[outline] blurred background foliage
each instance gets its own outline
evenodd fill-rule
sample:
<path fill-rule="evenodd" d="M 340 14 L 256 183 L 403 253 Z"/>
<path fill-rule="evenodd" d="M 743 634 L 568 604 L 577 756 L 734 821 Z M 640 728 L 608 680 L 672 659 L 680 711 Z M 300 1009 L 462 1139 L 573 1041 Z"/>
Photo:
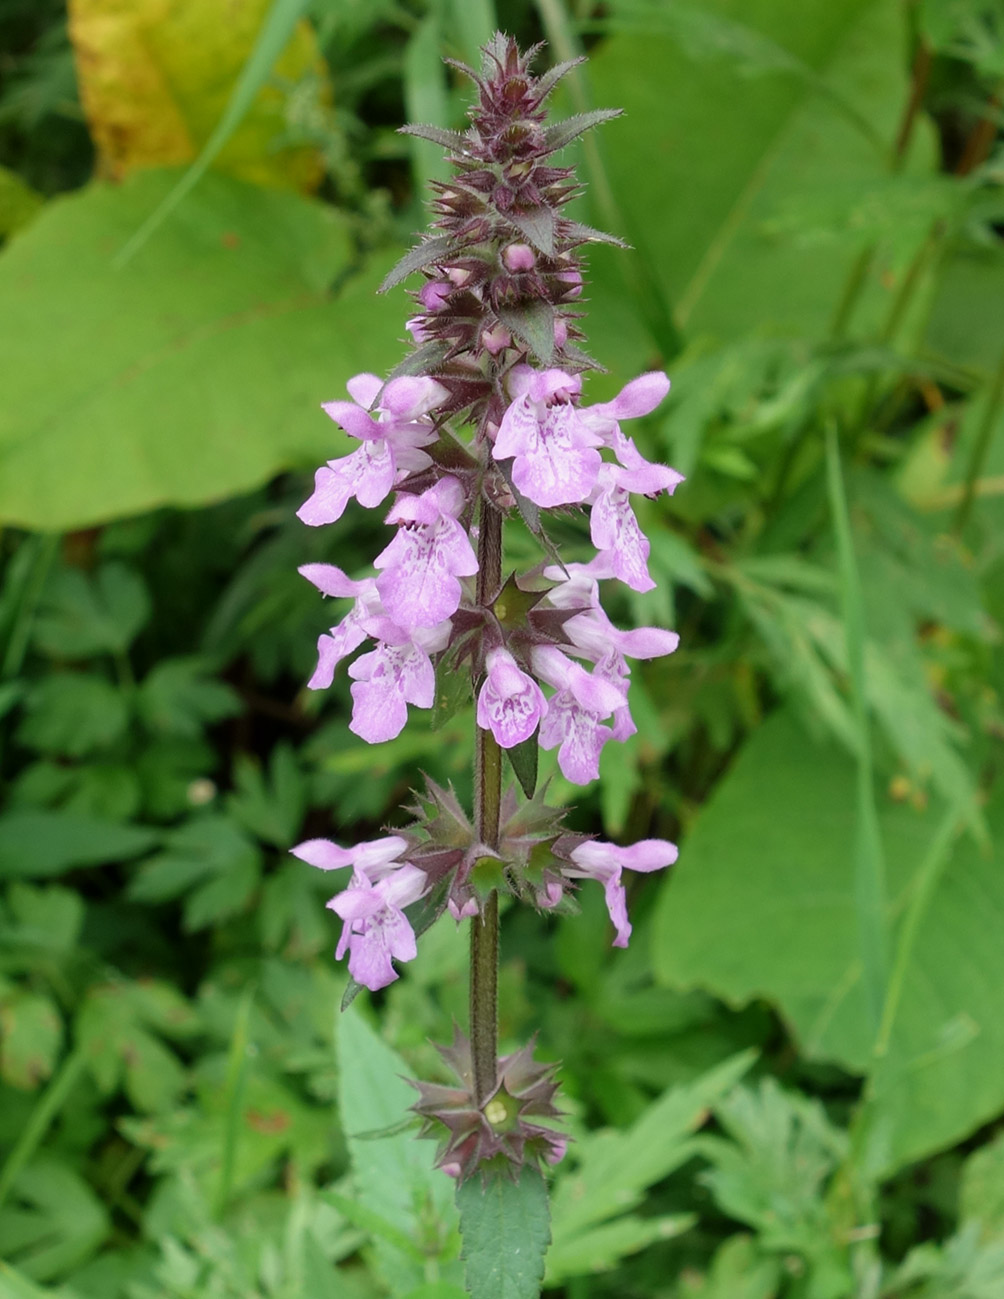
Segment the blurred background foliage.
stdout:
<path fill-rule="evenodd" d="M 997 0 L 252 0 L 7 0 L 0 10 L 0 559 L 0 759 L 5 788 L 0 844 L 0 1296 L 91 1299 L 217 1296 L 454 1299 L 462 1293 L 452 1189 L 408 1131 L 369 1141 L 360 1135 L 397 1124 L 413 1096 L 399 1075 L 437 1073 L 433 1048 L 465 1014 L 464 937 L 442 922 L 398 984 L 334 1021 L 343 989 L 325 883 L 285 851 L 309 833 L 350 842 L 393 820 L 419 767 L 469 792 L 470 716 L 434 734 L 420 713 L 397 742 L 371 749 L 347 732 L 348 682 L 316 698 L 302 688 L 330 616 L 295 565 L 328 558 L 359 574 L 379 548 L 380 522 L 357 512 L 319 535 L 293 519 L 317 463 L 346 449 L 320 408 L 358 370 L 386 371 L 402 356 L 407 294 L 374 295 L 381 277 L 423 226 L 427 182 L 444 174 L 436 148 L 394 132 L 408 118 L 461 127 L 468 89 L 439 56 L 472 61 L 497 23 L 555 60 L 591 55 L 561 87 L 559 111 L 623 105 L 627 115 L 570 149 L 588 182 L 582 217 L 629 240 L 633 251 L 595 250 L 587 294 L 596 401 L 645 368 L 666 366 L 674 390 L 640 435 L 648 452 L 688 474 L 674 501 L 644 502 L 657 592 L 610 592 L 614 619 L 678 627 L 682 649 L 635 672 L 636 737 L 604 755 L 602 782 L 581 794 L 554 780 L 580 827 L 614 838 L 679 837 L 682 858 L 671 878 L 637 880 L 632 948 L 613 954 L 602 899 L 586 892 L 574 921 L 509 912 L 504 927 L 503 1046 L 539 1028 L 542 1054 L 559 1058 L 575 1144 L 556 1176 L 548 1287 L 573 1299 L 1000 1299 L 1004 1292 L 1004 706 L 1004 149 L 1004 7 Z M 582 520 L 564 520 L 559 541 L 569 558 L 588 552 Z M 531 552 L 514 528 L 512 563 Z"/>

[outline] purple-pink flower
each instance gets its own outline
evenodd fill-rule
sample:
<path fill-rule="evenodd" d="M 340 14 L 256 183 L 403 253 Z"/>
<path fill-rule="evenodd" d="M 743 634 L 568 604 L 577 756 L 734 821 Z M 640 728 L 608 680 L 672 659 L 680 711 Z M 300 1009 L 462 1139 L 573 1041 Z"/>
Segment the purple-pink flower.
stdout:
<path fill-rule="evenodd" d="M 349 676 L 355 681 L 351 689 L 354 711 L 348 728 L 369 743 L 379 743 L 395 738 L 407 722 L 407 704 L 423 708 L 432 708 L 435 695 L 435 671 L 429 655 L 445 648 L 449 638 L 450 624 L 448 620 L 433 628 L 418 628 L 409 633 L 388 618 L 372 620 L 367 629 L 378 641 L 374 650 L 357 658 L 349 667 Z"/>
<path fill-rule="evenodd" d="M 546 750 L 557 747 L 559 767 L 567 779 L 578 784 L 586 784 L 599 777 L 599 757 L 605 743 L 615 737 L 610 727 L 602 724 L 614 711 L 627 705 L 627 684 L 613 681 L 597 673 L 589 674 L 576 662 L 567 658 L 556 646 L 536 646 L 532 653 L 533 667 L 542 680 L 555 687 L 556 693 L 548 702 L 548 711 L 541 725 L 539 745 Z"/>
<path fill-rule="evenodd" d="M 375 568 L 383 570 L 376 583 L 385 611 L 397 625 L 406 630 L 435 627 L 456 613 L 461 597 L 460 577 L 474 575 L 478 569 L 477 558 L 458 519 L 465 505 L 464 489 L 456 478 L 447 475 L 421 495 L 401 494 L 387 517 L 387 522 L 400 525 L 394 538 L 374 561 Z"/>
<path fill-rule="evenodd" d="M 408 961 L 417 956 L 416 935 L 402 908 L 418 900 L 426 890 L 428 880 L 425 873 L 411 864 L 403 864 L 397 871 L 373 884 L 365 876 L 327 903 L 345 922 L 336 951 L 336 959 L 341 959 L 347 948 L 349 952 L 348 971 L 356 981 L 374 991 L 386 986 L 399 977 L 391 960 Z"/>
<path fill-rule="evenodd" d="M 530 500 L 544 508 L 585 501 L 594 487 L 601 462 L 597 448 L 603 440 L 584 424 L 573 402 L 581 390 L 581 378 L 556 369 L 538 372 L 525 365 L 518 365 L 511 371 L 509 384 L 513 399 L 503 417 L 497 433 L 492 454 L 497 461 L 513 458 L 512 479 L 517 489 Z"/>
<path fill-rule="evenodd" d="M 349 972 L 356 981 L 373 990 L 381 988 L 398 978 L 391 960 L 407 961 L 416 957 L 416 936 L 402 909 L 421 898 L 427 889 L 429 879 L 424 872 L 401 858 L 407 847 L 407 841 L 399 836 L 388 836 L 345 849 L 327 839 L 308 840 L 291 849 L 292 854 L 323 871 L 352 866 L 353 872 L 348 887 L 326 904 L 345 921 L 336 952 L 338 960 L 349 950 Z"/>
<path fill-rule="evenodd" d="M 534 680 L 519 667 L 511 653 L 502 647 L 489 651 L 486 660 L 487 673 L 478 698 L 477 707 L 477 725 L 483 729 L 490 730 L 501 748 L 510 749 L 531 737 L 548 707 L 540 688 Z"/>
<path fill-rule="evenodd" d="M 318 665 L 307 684 L 309 689 L 322 689 L 330 687 L 338 663 L 362 644 L 369 634 L 366 623 L 383 612 L 374 578 L 354 580 L 347 577 L 342 570 L 333 565 L 315 563 L 301 566 L 298 571 L 325 594 L 336 597 L 355 596 L 355 603 L 339 624 L 320 636 L 317 643 Z"/>
<path fill-rule="evenodd" d="M 626 948 L 632 929 L 627 915 L 625 890 L 621 880 L 623 868 L 641 872 L 649 872 L 665 868 L 677 861 L 678 851 L 675 845 L 667 841 L 650 839 L 625 847 L 599 841 L 586 841 L 570 852 L 571 865 L 563 867 L 563 874 L 569 878 L 595 879 L 603 884 L 608 911 L 616 931 L 613 946 Z"/>
<path fill-rule="evenodd" d="M 421 448 L 436 440 L 437 432 L 426 416 L 448 397 L 447 389 L 429 377 L 400 377 L 385 384 L 374 374 L 358 374 L 346 385 L 354 400 L 325 403 L 321 408 L 347 432 L 362 442 L 358 450 L 317 469 L 314 492 L 296 513 L 303 522 L 315 526 L 337 521 L 350 499 L 355 498 L 366 508 L 374 508 L 382 502 L 402 475 L 428 466 L 432 461 Z M 376 418 L 368 412 L 379 397 Z"/>

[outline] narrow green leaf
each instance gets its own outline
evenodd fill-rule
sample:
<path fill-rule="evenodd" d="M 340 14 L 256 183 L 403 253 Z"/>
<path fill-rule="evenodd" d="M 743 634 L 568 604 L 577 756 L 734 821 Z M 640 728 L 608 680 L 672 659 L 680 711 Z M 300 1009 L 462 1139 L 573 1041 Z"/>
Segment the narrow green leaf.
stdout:
<path fill-rule="evenodd" d="M 236 1154 L 242 1126 L 243 1104 L 246 1087 L 249 1057 L 252 1047 L 250 1040 L 250 1024 L 256 989 L 253 984 L 245 989 L 238 1005 L 228 1056 L 225 1086 L 225 1124 L 219 1176 L 214 1205 L 214 1217 L 220 1219 L 226 1211 L 232 1192 Z"/>
<path fill-rule="evenodd" d="M 403 73 L 405 108 L 409 121 L 444 127 L 449 117 L 449 104 L 441 54 L 443 42 L 439 5 L 434 4 L 415 29 L 405 51 Z M 448 179 L 450 169 L 440 142 L 431 140 L 424 130 L 412 133 L 412 156 L 417 188 L 423 196 L 431 181 Z"/>
<path fill-rule="evenodd" d="M 384 293 L 401 282 L 415 271 L 422 269 L 447 257 L 453 244 L 452 235 L 442 235 L 426 239 L 400 259 L 383 280 L 378 291 Z"/>
<path fill-rule="evenodd" d="M 840 462 L 839 444 L 834 427 L 828 429 L 826 442 L 828 491 L 837 549 L 857 746 L 857 805 L 855 859 L 855 895 L 865 988 L 877 1036 L 886 995 L 888 961 L 885 916 L 885 863 L 874 790 L 874 773 L 865 674 L 865 629 L 863 601 Z"/>
<path fill-rule="evenodd" d="M 329 1203 L 341 1213 L 350 1223 L 371 1236 L 385 1240 L 400 1250 L 416 1262 L 421 1263 L 424 1257 L 422 1252 L 411 1238 L 383 1216 L 372 1209 L 333 1190 L 321 1193 L 320 1198 Z"/>
<path fill-rule="evenodd" d="M 573 239 L 582 242 L 607 244 L 623 249 L 629 249 L 630 245 L 623 239 L 580 222 L 564 222 L 563 227 L 563 234 L 566 239 Z"/>
<path fill-rule="evenodd" d="M 467 667 L 458 667 L 451 653 L 446 653 L 440 660 L 436 668 L 435 699 L 430 721 L 430 726 L 433 731 L 439 730 L 455 715 L 458 710 L 471 702 L 472 696 L 470 673 Z"/>
<path fill-rule="evenodd" d="M 260 32 L 252 53 L 235 85 L 223 114 L 201 152 L 175 186 L 117 255 L 115 265 L 120 268 L 126 264 L 191 191 L 208 169 L 249 109 L 258 93 L 269 77 L 275 64 L 307 6 L 307 0 L 274 0 Z"/>
<path fill-rule="evenodd" d="M 398 133 L 429 141 L 455 154 L 465 154 L 470 152 L 470 142 L 466 136 L 460 132 L 447 129 L 425 123 L 409 123 L 397 129 Z"/>
<path fill-rule="evenodd" d="M 543 1178 L 536 1168 L 523 1166 L 517 1181 L 504 1172 L 494 1171 L 483 1180 L 476 1175 L 457 1187 L 457 1198 L 463 1243 L 462 1256 L 466 1263 L 466 1283 L 471 1299 L 537 1299 L 543 1277 L 545 1253 L 550 1242 L 550 1231 L 547 1191 Z"/>
<path fill-rule="evenodd" d="M 548 1256 L 546 1273 L 548 1286 L 562 1282 L 569 1277 L 609 1271 L 620 1259 L 658 1241 L 673 1238 L 690 1229 L 697 1220 L 696 1215 L 688 1213 L 668 1216 L 643 1218 L 634 1215 L 622 1216 L 592 1229 L 587 1233 L 560 1243 L 556 1233 L 554 1244 Z"/>
<path fill-rule="evenodd" d="M 473 64 L 479 60 L 481 49 L 490 44 L 499 26 L 493 0 L 446 0 L 446 11 L 448 28 L 454 41 L 458 43 L 466 58 Z"/>
<path fill-rule="evenodd" d="M 0 878 L 28 878 L 60 875 L 70 868 L 128 860 L 150 849 L 160 837 L 156 831 L 141 826 L 126 826 L 92 817 L 61 810 L 15 809 L 0 817 Z"/>
<path fill-rule="evenodd" d="M 598 125 L 622 115 L 623 110 L 619 108 L 613 109 L 597 109 L 575 115 L 549 127 L 545 133 L 545 143 L 547 148 L 553 150 L 561 149 L 587 131 Z"/>
<path fill-rule="evenodd" d="M 538 102 L 542 102 L 562 78 L 568 74 L 571 70 L 585 62 L 585 56 L 578 56 L 566 60 L 555 65 L 540 77 L 537 86 Z"/>
<path fill-rule="evenodd" d="M 526 796 L 531 799 L 535 793 L 538 770 L 539 746 L 539 725 L 533 735 L 519 744 L 505 751 L 514 772 Z"/>

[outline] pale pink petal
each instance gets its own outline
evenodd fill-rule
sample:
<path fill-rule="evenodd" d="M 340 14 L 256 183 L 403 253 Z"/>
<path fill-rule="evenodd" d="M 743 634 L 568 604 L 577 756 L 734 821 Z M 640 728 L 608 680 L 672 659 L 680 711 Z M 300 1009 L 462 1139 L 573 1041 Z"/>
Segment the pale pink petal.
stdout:
<path fill-rule="evenodd" d="M 653 589 L 656 585 L 649 575 L 647 563 L 651 545 L 640 529 L 630 504 L 627 492 L 617 487 L 601 493 L 591 508 L 590 533 L 594 545 L 610 559 L 614 574 L 635 591 L 642 592 Z"/>
<path fill-rule="evenodd" d="M 365 410 L 371 409 L 383 385 L 383 381 L 375 374 L 364 372 L 348 380 L 346 387 L 354 401 Z"/>
<path fill-rule="evenodd" d="M 318 526 L 337 521 L 343 513 L 348 501 L 353 494 L 351 484 L 341 475 L 322 465 L 315 473 L 315 488 L 312 494 L 296 512 L 301 521 L 311 526 Z"/>
<path fill-rule="evenodd" d="M 323 870 L 338 869 L 352 864 L 353 853 L 326 839 L 312 839 L 301 843 L 289 850 L 292 854 L 311 865 Z"/>
<path fill-rule="evenodd" d="M 351 579 L 337 566 L 324 563 L 309 563 L 299 567 L 298 572 L 314 585 L 324 594 L 335 597 L 357 596 L 373 585 L 373 578 L 357 580 Z"/>
<path fill-rule="evenodd" d="M 509 749 L 530 738 L 548 708 L 538 684 L 519 668 L 512 656 L 507 651 L 501 650 L 488 654 L 489 670 L 479 695 L 477 706 L 477 725 L 486 731 L 490 729 L 501 748 Z"/>
<path fill-rule="evenodd" d="M 506 459 L 519 455 L 535 448 L 539 437 L 538 422 L 527 398 L 523 397 L 511 404 L 507 409 L 500 424 L 492 450 L 493 457 L 497 460 Z"/>
<path fill-rule="evenodd" d="M 385 435 L 379 424 L 356 403 L 339 400 L 321 404 L 326 414 L 352 436 L 363 441 L 381 438 Z"/>
<path fill-rule="evenodd" d="M 396 738 L 407 723 L 407 708 L 404 698 L 397 690 L 369 681 L 358 681 L 350 688 L 354 704 L 349 729 L 369 743 L 380 743 Z"/>

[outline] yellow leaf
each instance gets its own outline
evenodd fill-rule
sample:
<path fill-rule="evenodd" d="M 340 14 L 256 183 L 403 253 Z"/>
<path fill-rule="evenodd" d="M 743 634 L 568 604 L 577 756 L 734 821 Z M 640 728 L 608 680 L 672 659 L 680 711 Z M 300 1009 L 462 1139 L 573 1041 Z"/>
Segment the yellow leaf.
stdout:
<path fill-rule="evenodd" d="M 69 28 L 75 52 L 81 100 L 98 153 L 98 174 L 116 181 L 136 169 L 184 164 L 196 157 L 224 111 L 234 85 L 250 54 L 271 0 L 69 0 Z M 271 77 L 214 161 L 214 168 L 260 185 L 311 191 L 320 183 L 324 166 L 317 146 L 289 140 L 295 134 L 291 108 L 297 104 L 297 118 L 302 118 L 304 101 L 322 111 L 330 101 L 330 86 L 311 26 L 302 20 L 276 64 Z"/>

